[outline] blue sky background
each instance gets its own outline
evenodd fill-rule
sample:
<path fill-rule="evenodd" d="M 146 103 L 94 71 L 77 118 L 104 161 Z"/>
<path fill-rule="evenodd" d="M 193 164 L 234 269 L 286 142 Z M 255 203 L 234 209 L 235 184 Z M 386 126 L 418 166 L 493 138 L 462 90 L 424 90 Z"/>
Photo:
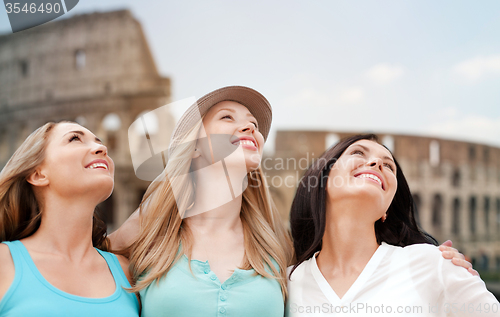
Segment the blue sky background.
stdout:
<path fill-rule="evenodd" d="M 70 15 L 124 8 L 128 8 L 142 24 L 161 74 L 173 78 L 173 101 L 193 96 L 199 97 L 208 92 L 226 85 L 245 85 L 257 89 L 269 99 L 274 109 L 273 131 L 280 129 L 313 129 L 371 131 L 430 135 L 462 140 L 468 140 L 500 146 L 500 1 L 421 0 L 339 1 L 274 1 L 185 0 L 181 1 L 125 0 L 81 0 Z M 0 33 L 11 32 L 4 6 L 0 10 Z"/>

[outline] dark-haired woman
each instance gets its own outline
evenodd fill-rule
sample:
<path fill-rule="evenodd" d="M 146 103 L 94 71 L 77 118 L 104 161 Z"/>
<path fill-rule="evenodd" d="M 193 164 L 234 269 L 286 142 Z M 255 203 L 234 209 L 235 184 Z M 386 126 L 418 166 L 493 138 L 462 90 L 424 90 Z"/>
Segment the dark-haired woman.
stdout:
<path fill-rule="evenodd" d="M 291 210 L 291 227 L 297 262 L 289 271 L 289 299 L 287 310 L 288 316 L 360 316 L 381 315 L 404 316 L 499 316 L 500 305 L 493 295 L 488 292 L 483 281 L 442 258 L 434 240 L 418 228 L 414 216 L 412 196 L 402 171 L 392 154 L 371 135 L 361 135 L 346 139 L 329 150 L 306 172 L 297 191 Z"/>
<path fill-rule="evenodd" d="M 77 124 L 67 122 L 63 123 L 47 123 L 31 134 L 14 154 L 0 174 L 0 256 L 0 316 L 47 317 L 59 316 L 63 317 L 112 316 L 129 317 L 138 316 L 139 305 L 135 295 L 125 291 L 122 287 L 130 287 L 128 280 L 128 261 L 123 257 L 102 251 L 96 248 L 106 249 L 105 224 L 100 225 L 94 214 L 95 207 L 112 193 L 114 182 L 114 165 L 104 145 L 88 130 Z"/>

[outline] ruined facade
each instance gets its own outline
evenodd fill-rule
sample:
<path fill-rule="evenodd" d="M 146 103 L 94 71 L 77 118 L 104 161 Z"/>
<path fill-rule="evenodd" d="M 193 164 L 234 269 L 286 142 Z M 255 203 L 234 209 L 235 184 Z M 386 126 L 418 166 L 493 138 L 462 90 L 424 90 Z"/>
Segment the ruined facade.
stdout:
<path fill-rule="evenodd" d="M 0 168 L 2 168 L 13 153 L 27 136 L 37 128 L 49 121 L 72 120 L 82 124 L 102 139 L 116 165 L 114 194 L 99 207 L 111 230 L 124 221 L 137 206 L 148 184 L 135 176 L 128 146 L 128 127 L 140 114 L 159 107 L 170 102 L 170 80 L 159 75 L 140 24 L 128 10 L 110 12 L 86 14 L 54 22 L 13 34 L 0 36 Z M 159 118 L 160 133 L 169 133 L 173 125 L 172 117 Z"/>
<path fill-rule="evenodd" d="M 500 148 L 479 144 L 417 136 L 377 133 L 379 139 L 394 153 L 404 172 L 414 197 L 417 208 L 419 222 L 422 228 L 436 238 L 440 243 L 450 239 L 454 242 L 454 246 L 470 257 L 476 269 L 483 270 L 500 271 Z M 322 154 L 326 149 L 351 133 L 319 131 L 278 131 L 276 139 L 276 148 L 274 156 L 263 159 L 263 163 L 275 202 L 283 216 L 283 219 L 287 219 L 298 181 L 310 164 Z"/>

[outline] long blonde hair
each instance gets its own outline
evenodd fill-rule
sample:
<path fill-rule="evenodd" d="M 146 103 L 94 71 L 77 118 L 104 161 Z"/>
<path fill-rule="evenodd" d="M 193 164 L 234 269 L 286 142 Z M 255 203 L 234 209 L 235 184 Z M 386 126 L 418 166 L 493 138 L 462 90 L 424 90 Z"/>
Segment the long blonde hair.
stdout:
<path fill-rule="evenodd" d="M 31 184 L 26 180 L 45 159 L 45 155 L 46 149 L 51 132 L 58 123 L 50 122 L 35 130 L 14 153 L 0 173 L 0 241 L 11 241 L 25 238 L 33 234 L 40 227 L 42 212 L 39 203 L 37 200 Z M 94 246 L 106 250 L 109 244 L 106 235 L 106 224 L 100 220 L 94 211 L 92 238 Z M 69 123 L 74 123 L 67 121 L 63 121 Z"/>
<path fill-rule="evenodd" d="M 192 241 L 189 231 L 182 227 L 182 217 L 187 208 L 192 204 L 194 195 L 194 185 L 192 179 L 188 176 L 191 166 L 192 156 L 195 146 L 195 142 L 173 142 L 178 144 L 169 157 L 169 161 L 165 169 L 155 182 L 150 185 L 144 196 L 140 206 L 141 224 L 139 237 L 131 247 L 131 254 L 130 261 L 134 279 L 136 283 L 131 290 L 136 292 L 149 286 L 152 282 L 157 281 L 168 272 L 183 253 L 190 253 Z M 260 167 L 248 175 L 248 187 L 243 193 L 242 204 L 240 216 L 243 224 L 245 251 L 245 260 L 242 269 L 253 269 L 259 274 L 265 277 L 274 278 L 279 281 L 284 299 L 286 298 L 286 268 L 290 263 L 292 255 L 291 241 L 277 210 L 272 200 L 265 177 Z M 201 122 L 187 133 L 185 139 L 193 140 L 201 126 Z M 273 259 L 278 265 L 277 269 L 273 263 Z M 176 181 L 173 187 L 171 181 Z"/>

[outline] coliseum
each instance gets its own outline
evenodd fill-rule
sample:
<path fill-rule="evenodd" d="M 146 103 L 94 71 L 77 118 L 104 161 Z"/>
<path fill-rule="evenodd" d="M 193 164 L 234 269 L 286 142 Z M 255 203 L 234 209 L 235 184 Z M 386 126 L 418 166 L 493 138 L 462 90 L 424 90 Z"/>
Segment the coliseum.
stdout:
<path fill-rule="evenodd" d="M 114 192 L 110 198 L 100 205 L 100 211 L 111 230 L 124 221 L 137 206 L 149 183 L 135 177 L 129 150 L 127 132 L 130 125 L 141 113 L 157 108 L 170 102 L 170 79 L 159 75 L 140 24 L 128 10 L 110 12 L 86 14 L 50 23 L 21 32 L 0 36 L 0 168 L 4 166 L 9 158 L 27 136 L 38 127 L 49 121 L 71 120 L 82 124 L 99 136 L 108 147 L 110 156 L 114 158 L 116 167 Z M 161 133 L 169 134 L 173 118 L 160 118 Z"/>
<path fill-rule="evenodd" d="M 138 179 L 134 173 L 128 145 L 128 126 L 143 113 L 171 102 L 170 79 L 159 75 L 140 24 L 128 10 L 118 11 L 80 15 L 13 34 L 0 36 L 0 169 L 4 166 L 12 154 L 26 137 L 38 127 L 49 121 L 72 120 L 80 123 L 96 133 L 108 147 L 116 165 L 114 194 L 99 207 L 111 231 L 122 223 L 138 205 L 149 183 Z M 395 155 L 402 166 L 415 198 L 421 226 L 440 241 L 452 238 L 455 246 L 471 259 L 475 267 L 484 271 L 500 271 L 500 148 L 479 144 L 418 136 L 378 133 L 380 139 Z M 353 133 L 322 131 L 277 131 L 275 155 L 264 158 L 262 165 L 266 172 L 273 196 L 284 221 L 288 221 L 288 214 L 298 180 L 310 164 L 338 140 Z M 175 120 L 170 116 L 158 118 L 159 134 L 170 135 Z"/>

